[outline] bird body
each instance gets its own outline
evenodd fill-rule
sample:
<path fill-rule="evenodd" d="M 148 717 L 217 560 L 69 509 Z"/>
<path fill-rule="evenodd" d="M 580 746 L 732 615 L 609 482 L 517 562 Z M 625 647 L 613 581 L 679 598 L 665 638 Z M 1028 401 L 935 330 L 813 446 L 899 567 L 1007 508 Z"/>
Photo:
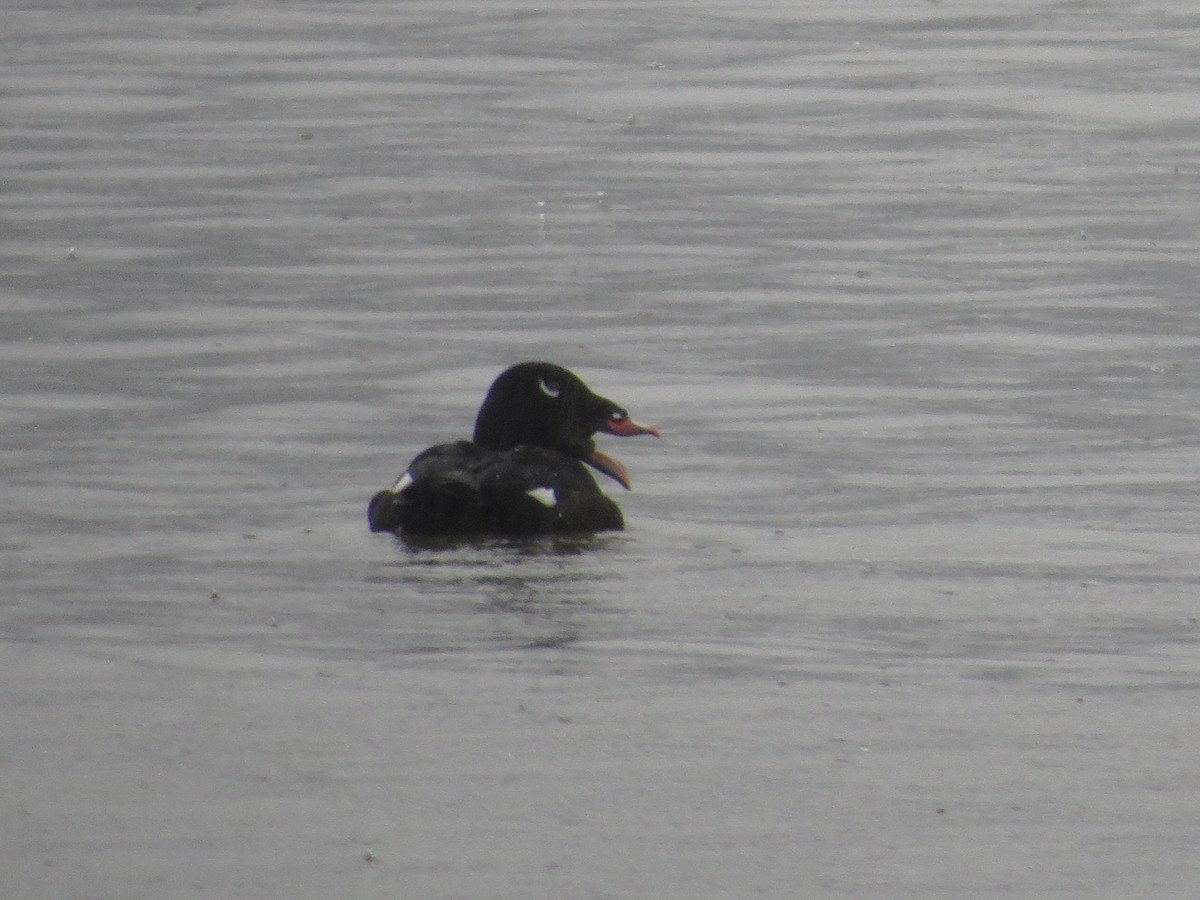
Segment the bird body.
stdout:
<path fill-rule="evenodd" d="M 367 511 L 371 531 L 390 531 L 409 538 L 485 535 L 521 536 L 560 533 L 583 533 L 623 529 L 623 517 L 617 504 L 601 492 L 587 465 L 608 475 L 629 489 L 629 477 L 623 465 L 595 448 L 593 437 L 597 430 L 624 436 L 659 433 L 653 426 L 638 425 L 614 402 L 595 394 L 572 372 L 550 363 L 530 362 L 507 368 L 492 384 L 477 415 L 473 439 L 435 445 L 416 456 L 396 483 L 372 497 Z"/>

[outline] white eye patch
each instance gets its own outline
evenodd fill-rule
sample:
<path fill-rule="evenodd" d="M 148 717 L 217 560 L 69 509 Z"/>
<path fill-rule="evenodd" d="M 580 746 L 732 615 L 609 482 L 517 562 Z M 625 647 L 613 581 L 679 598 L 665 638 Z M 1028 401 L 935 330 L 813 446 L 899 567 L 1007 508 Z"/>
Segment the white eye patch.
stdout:
<path fill-rule="evenodd" d="M 544 378 L 540 378 L 538 384 L 539 388 L 543 394 L 552 399 L 557 399 L 561 393 L 561 385 L 553 381 L 548 381 Z"/>
<path fill-rule="evenodd" d="M 390 490 L 394 493 L 398 493 L 400 492 L 413 483 L 413 479 L 408 472 L 406 472 L 398 478 L 392 486 Z"/>
<path fill-rule="evenodd" d="M 536 487 L 525 492 L 531 497 L 543 505 L 551 508 L 556 506 L 557 500 L 555 495 L 553 489 L 546 487 Z"/>

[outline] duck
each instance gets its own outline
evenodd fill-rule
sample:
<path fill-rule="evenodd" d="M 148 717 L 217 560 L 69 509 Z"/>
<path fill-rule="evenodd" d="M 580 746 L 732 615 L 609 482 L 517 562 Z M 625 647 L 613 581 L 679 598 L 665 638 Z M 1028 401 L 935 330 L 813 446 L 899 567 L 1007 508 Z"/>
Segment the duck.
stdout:
<path fill-rule="evenodd" d="M 368 522 L 371 532 L 389 532 L 406 539 L 482 537 L 516 537 L 561 534 L 584 534 L 624 529 L 624 520 L 619 505 L 601 491 L 591 471 L 602 473 L 630 491 L 630 477 L 624 465 L 595 446 L 596 432 L 626 437 L 640 435 L 662 436 L 655 426 L 636 423 L 622 406 L 593 392 L 576 373 L 552 362 L 528 361 L 507 368 L 491 383 L 476 417 L 472 439 L 439 444 L 420 452 L 391 486 L 376 493 L 368 503 Z"/>

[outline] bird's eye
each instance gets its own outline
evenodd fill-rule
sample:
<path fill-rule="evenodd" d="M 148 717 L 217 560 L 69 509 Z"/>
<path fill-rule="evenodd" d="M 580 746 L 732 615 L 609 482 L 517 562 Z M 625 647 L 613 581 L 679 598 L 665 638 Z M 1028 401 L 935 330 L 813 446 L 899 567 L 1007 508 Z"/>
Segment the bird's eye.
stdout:
<path fill-rule="evenodd" d="M 618 423 L 623 421 L 628 417 L 625 413 L 619 410 L 618 410 L 611 413 L 610 418 L 611 422 Z"/>
<path fill-rule="evenodd" d="M 538 384 L 539 388 L 543 394 L 552 399 L 557 399 L 561 393 L 561 387 L 558 382 L 541 378 Z"/>

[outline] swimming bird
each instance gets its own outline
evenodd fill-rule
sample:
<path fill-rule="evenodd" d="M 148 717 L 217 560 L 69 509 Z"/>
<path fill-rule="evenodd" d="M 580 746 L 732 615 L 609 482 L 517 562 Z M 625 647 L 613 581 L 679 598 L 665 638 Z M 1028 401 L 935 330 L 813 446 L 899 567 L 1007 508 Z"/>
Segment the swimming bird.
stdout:
<path fill-rule="evenodd" d="M 368 504 L 368 523 L 373 532 L 393 532 L 404 537 L 505 536 L 597 532 L 625 527 L 618 504 L 602 493 L 585 464 L 631 489 L 628 473 L 620 462 L 597 449 L 592 436 L 599 432 L 623 436 L 649 434 L 660 437 L 656 427 L 635 423 L 621 405 L 596 394 L 573 372 L 549 362 L 523 362 L 507 369 L 494 380 L 477 415 L 472 439 L 434 445 L 416 456 L 392 486 L 375 494 Z"/>

